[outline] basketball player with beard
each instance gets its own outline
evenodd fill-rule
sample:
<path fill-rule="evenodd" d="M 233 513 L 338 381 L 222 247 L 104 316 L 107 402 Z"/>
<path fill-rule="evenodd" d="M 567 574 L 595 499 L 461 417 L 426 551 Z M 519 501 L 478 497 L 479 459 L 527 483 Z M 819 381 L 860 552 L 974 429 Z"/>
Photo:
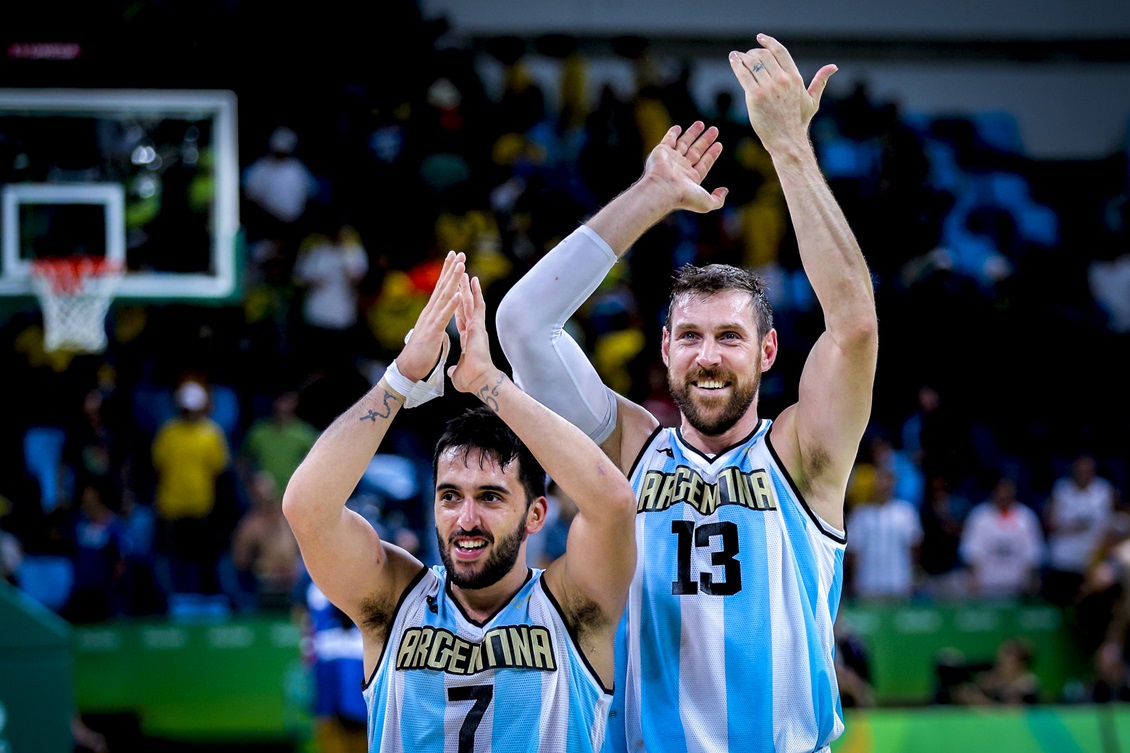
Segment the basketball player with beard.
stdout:
<path fill-rule="evenodd" d="M 877 354 L 877 318 L 869 272 L 856 240 L 819 169 L 807 131 L 834 66 L 821 67 L 807 87 L 786 48 L 770 36 L 758 35 L 759 48 L 729 54 L 729 62 L 744 91 L 750 123 L 774 162 L 792 218 L 804 268 L 825 315 L 825 330 L 813 346 L 800 377 L 797 401 L 771 420 L 758 414 L 759 381 L 778 356 L 778 338 L 762 280 L 748 270 L 722 265 L 680 269 L 673 286 L 661 346 L 671 392 L 682 414 L 678 427 L 665 428 L 645 409 L 608 390 L 563 326 L 635 240 L 673 210 L 708 212 L 722 207 L 727 189 L 706 190 L 701 184 L 721 152 L 717 129 L 697 122 L 684 131 L 674 126 L 649 155 L 641 178 L 546 255 L 505 297 L 498 312 L 498 336 L 520 386 L 587 432 L 630 479 L 637 496 L 636 535 L 639 560 L 617 648 L 616 705 L 623 704 L 623 724 L 609 727 L 610 749 L 640 751 L 824 751 L 844 730 L 833 660 L 833 626 L 840 598 L 845 542 L 843 502 L 847 483 L 869 417 Z"/>
<path fill-rule="evenodd" d="M 623 612 L 636 559 L 631 523 L 635 504 L 630 484 L 590 438 L 517 388 L 491 361 L 485 325 L 485 305 L 477 279 L 467 279 L 464 254 L 451 253 L 404 349 L 375 387 L 327 428 L 289 482 L 282 504 L 314 583 L 359 627 L 363 637 L 369 750 L 422 753 L 549 750 L 594 751 L 602 748 L 612 696 L 615 633 Z M 344 506 L 400 409 L 410 408 L 442 392 L 447 339 L 445 328 L 454 313 L 462 347 L 460 359 L 447 371 L 455 388 L 477 396 L 485 405 L 451 419 L 434 453 L 436 537 L 444 565 L 427 569 L 406 551 L 381 539 L 369 523 Z M 539 571 L 526 565 L 527 536 L 540 530 L 546 519 L 545 472 L 578 504 L 564 555 Z"/>

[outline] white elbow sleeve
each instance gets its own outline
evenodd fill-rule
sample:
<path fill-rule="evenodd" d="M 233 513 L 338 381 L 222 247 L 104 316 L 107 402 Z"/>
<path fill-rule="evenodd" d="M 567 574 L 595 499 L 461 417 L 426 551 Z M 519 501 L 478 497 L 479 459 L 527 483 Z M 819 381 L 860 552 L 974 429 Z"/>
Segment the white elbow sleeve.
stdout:
<path fill-rule="evenodd" d="M 565 322 L 596 289 L 616 262 L 616 253 L 593 231 L 583 225 L 555 247 L 512 287 L 499 305 L 496 322 L 499 343 L 513 370 L 514 381 L 523 390 L 579 428 L 599 444 L 609 437 L 616 424 L 617 406 L 615 394 L 604 385 L 583 350 L 563 329 Z"/>

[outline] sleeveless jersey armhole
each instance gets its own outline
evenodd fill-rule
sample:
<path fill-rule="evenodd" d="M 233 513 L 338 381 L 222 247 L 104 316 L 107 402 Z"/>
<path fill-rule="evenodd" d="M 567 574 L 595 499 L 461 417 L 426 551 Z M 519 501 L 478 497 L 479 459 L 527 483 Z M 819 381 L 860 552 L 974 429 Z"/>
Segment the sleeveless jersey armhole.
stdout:
<path fill-rule="evenodd" d="M 799 490 L 778 454 L 773 444 L 770 433 L 766 433 L 765 438 L 766 446 L 771 454 L 772 458 L 783 478 L 785 478 L 805 513 L 812 521 L 821 533 L 841 548 L 847 544 L 847 531 L 836 528 L 816 514 L 809 505 Z"/>
<path fill-rule="evenodd" d="M 392 635 L 392 629 L 409 595 L 417 588 L 424 577 L 430 570 L 427 566 L 423 566 L 404 589 L 394 609 L 387 627 L 390 640 Z M 372 672 L 362 683 L 362 692 L 370 686 L 381 666 L 388 649 L 388 639 L 384 645 Z"/>

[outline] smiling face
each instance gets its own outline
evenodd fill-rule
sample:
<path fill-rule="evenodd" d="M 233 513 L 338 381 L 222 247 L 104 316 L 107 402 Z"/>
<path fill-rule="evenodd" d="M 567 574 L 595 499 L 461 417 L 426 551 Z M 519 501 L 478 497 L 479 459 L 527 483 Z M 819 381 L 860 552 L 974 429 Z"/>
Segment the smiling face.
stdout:
<path fill-rule="evenodd" d="M 739 290 L 726 290 L 706 295 L 684 294 L 676 298 L 670 307 L 669 326 L 663 332 L 663 357 L 668 370 L 668 383 L 673 398 L 688 424 L 703 435 L 716 436 L 724 434 L 748 416 L 756 416 L 750 409 L 757 397 L 762 372 L 771 366 L 776 353 L 776 333 L 771 329 L 764 339 L 759 336 L 749 293 Z"/>
<path fill-rule="evenodd" d="M 437 542 L 442 561 L 453 584 L 464 589 L 483 589 L 493 585 L 512 573 L 526 570 L 524 543 L 528 534 L 539 530 L 544 519 L 545 497 L 530 500 L 520 478 L 519 462 L 515 460 L 501 466 L 496 457 L 478 448 L 449 446 L 436 459 L 435 513 Z"/>

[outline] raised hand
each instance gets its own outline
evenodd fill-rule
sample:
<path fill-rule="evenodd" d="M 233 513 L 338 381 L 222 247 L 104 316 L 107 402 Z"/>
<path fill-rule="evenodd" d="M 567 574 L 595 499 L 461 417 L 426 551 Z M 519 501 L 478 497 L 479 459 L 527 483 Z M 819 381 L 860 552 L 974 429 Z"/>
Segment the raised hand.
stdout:
<path fill-rule="evenodd" d="M 808 142 L 808 127 L 819 106 L 823 91 L 830 76 L 838 70 L 835 65 L 826 65 L 817 72 L 806 88 L 801 75 L 787 48 L 775 39 L 760 33 L 757 38 L 762 47 L 743 52 L 730 52 L 729 63 L 744 91 L 750 123 L 771 155 L 776 148 Z"/>
<path fill-rule="evenodd" d="M 456 323 L 460 338 L 461 350 L 458 362 L 447 370 L 454 387 L 461 392 L 474 392 L 489 405 L 490 389 L 497 384 L 503 373 L 494 366 L 490 353 L 490 346 L 485 321 L 485 303 L 478 278 L 469 278 L 464 272 L 461 276 L 457 297 L 459 304 L 455 310 Z"/>
<path fill-rule="evenodd" d="M 662 187 L 667 194 L 673 209 L 685 209 L 701 213 L 721 208 L 729 189 L 719 187 L 710 193 L 701 184 L 722 151 L 722 144 L 717 141 L 718 129 L 712 126 L 708 128 L 700 121 L 695 121 L 684 133 L 680 126 L 672 126 L 660 142 L 651 152 L 646 161 L 643 179 Z"/>
<path fill-rule="evenodd" d="M 458 287 L 464 274 L 466 258 L 462 252 L 449 251 L 436 285 L 427 303 L 418 318 L 409 341 L 396 359 L 396 365 L 403 376 L 412 381 L 419 381 L 427 378 L 437 364 L 447 337 L 445 330 L 459 304 Z"/>

